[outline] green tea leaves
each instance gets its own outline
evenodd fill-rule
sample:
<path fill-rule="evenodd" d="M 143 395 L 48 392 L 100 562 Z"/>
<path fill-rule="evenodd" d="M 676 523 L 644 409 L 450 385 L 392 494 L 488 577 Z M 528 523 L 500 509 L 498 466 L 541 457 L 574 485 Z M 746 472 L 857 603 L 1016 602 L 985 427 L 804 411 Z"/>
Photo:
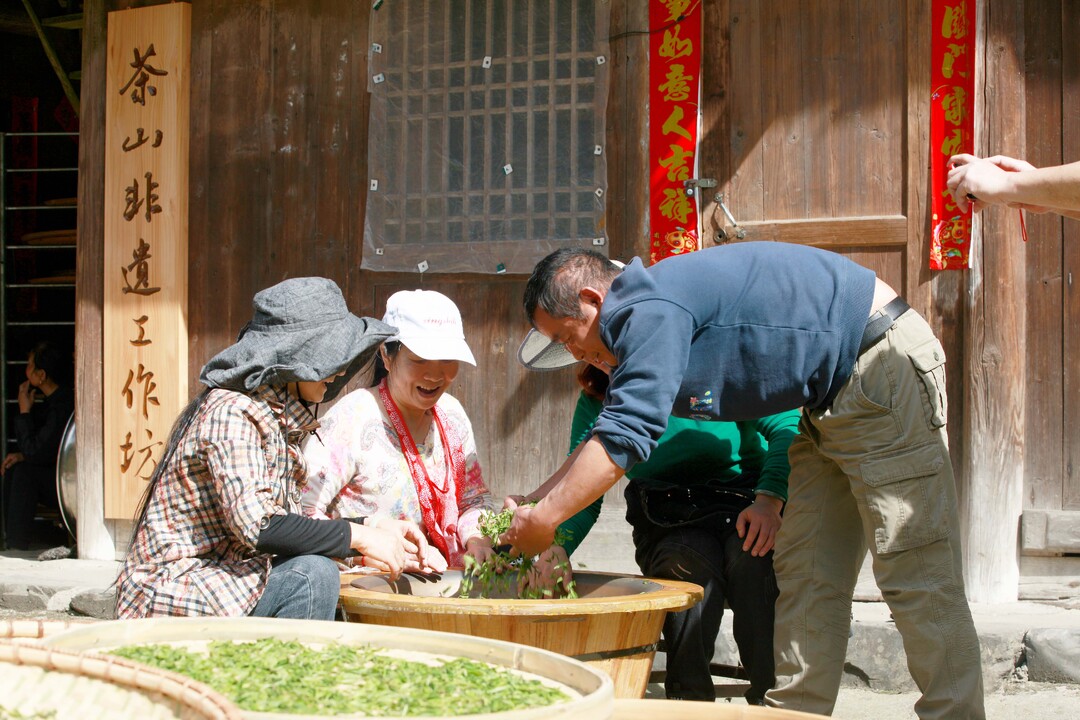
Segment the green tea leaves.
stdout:
<path fill-rule="evenodd" d="M 232 700 L 242 709 L 250 711 L 313 715 L 363 714 L 407 717 L 411 715 L 450 716 L 498 712 L 546 706 L 570 699 L 567 694 L 540 682 L 488 664 L 462 658 L 427 663 L 396 658 L 381 653 L 379 648 L 330 644 L 318 650 L 296 641 L 264 639 L 253 642 L 209 642 L 207 654 L 167 645 L 130 646 L 113 650 L 114 655 L 182 674 L 208 685 Z"/>

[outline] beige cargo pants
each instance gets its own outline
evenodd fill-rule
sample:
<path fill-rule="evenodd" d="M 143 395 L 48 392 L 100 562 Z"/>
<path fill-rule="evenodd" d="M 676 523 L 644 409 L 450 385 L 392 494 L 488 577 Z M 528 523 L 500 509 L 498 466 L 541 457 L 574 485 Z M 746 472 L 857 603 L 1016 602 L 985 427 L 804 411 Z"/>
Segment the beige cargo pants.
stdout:
<path fill-rule="evenodd" d="M 834 709 L 848 645 L 852 596 L 867 546 L 872 554 L 875 577 L 903 639 L 909 671 L 922 693 L 914 708 L 921 719 L 978 720 L 985 718 L 979 644 L 964 590 L 956 493 L 945 426 L 947 411 L 943 349 L 928 325 L 915 311 L 908 311 L 896 321 L 883 339 L 863 353 L 830 409 L 803 413 L 799 436 L 790 448 L 789 500 L 776 544 L 774 565 L 780 592 L 775 617 L 776 688 L 766 695 L 768 705 L 828 715 Z"/>

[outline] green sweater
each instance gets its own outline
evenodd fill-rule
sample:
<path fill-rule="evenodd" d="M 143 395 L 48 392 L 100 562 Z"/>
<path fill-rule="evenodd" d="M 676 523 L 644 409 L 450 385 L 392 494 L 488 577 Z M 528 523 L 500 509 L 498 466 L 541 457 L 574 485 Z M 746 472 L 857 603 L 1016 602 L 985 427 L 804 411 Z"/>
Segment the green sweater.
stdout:
<path fill-rule="evenodd" d="M 690 485 L 704 483 L 729 483 L 747 473 L 758 476 L 754 491 L 786 500 L 789 465 L 786 452 L 798 430 L 799 410 L 791 410 L 751 421 L 723 422 L 670 417 L 666 430 L 648 459 L 633 466 L 626 477 L 646 485 L 653 481 L 662 484 Z M 603 495 L 559 527 L 571 538 L 563 544 L 568 555 L 572 554 L 594 525 L 601 511 L 603 500 Z M 575 411 L 571 431 L 571 451 L 588 438 L 602 407 L 602 402 L 581 392 Z"/>

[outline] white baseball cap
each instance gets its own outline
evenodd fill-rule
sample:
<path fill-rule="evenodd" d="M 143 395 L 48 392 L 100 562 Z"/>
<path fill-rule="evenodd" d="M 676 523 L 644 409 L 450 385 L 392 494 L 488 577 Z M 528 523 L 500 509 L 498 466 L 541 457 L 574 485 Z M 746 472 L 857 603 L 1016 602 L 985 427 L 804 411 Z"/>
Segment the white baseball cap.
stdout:
<path fill-rule="evenodd" d="M 383 322 L 396 328 L 398 332 L 387 341 L 399 341 L 419 357 L 429 360 L 457 360 L 476 366 L 475 358 L 465 340 L 460 312 L 452 300 L 439 292 L 426 290 L 398 291 L 388 299 Z"/>

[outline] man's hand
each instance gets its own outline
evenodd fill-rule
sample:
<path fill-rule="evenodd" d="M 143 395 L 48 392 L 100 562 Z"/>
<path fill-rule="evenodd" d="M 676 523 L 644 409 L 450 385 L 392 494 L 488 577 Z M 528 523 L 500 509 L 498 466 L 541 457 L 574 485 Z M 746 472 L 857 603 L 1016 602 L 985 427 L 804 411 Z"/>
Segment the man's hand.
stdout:
<path fill-rule="evenodd" d="M 31 385 L 29 380 L 25 380 L 19 385 L 18 394 L 18 404 L 20 413 L 25 414 L 30 412 L 34 404 L 37 393 L 37 389 Z"/>
<path fill-rule="evenodd" d="M 736 529 L 739 537 L 744 539 L 742 550 L 756 557 L 764 556 L 773 548 L 777 532 L 782 522 L 780 511 L 784 505 L 782 500 L 766 495 L 758 494 L 754 503 L 741 512 L 736 520 Z"/>
<path fill-rule="evenodd" d="M 521 495 L 509 495 L 504 498 L 503 509 L 515 508 L 519 506 L 527 503 L 527 496 Z"/>
<path fill-rule="evenodd" d="M 950 158 L 947 185 L 959 209 L 966 213 L 969 207 L 974 212 L 978 212 L 990 204 L 1008 204 L 1014 207 L 1021 207 L 1038 212 L 1045 212 L 1047 208 L 1030 205 L 1008 203 L 1008 194 L 1012 189 L 1012 173 L 1036 170 L 1035 166 L 1025 161 L 1001 155 L 981 159 L 969 154 L 958 154 Z"/>
<path fill-rule="evenodd" d="M 569 559 L 564 548 L 560 545 L 552 544 L 548 549 L 540 553 L 529 569 L 518 578 L 518 597 L 525 597 L 548 598 L 557 596 L 557 588 L 561 582 L 563 589 L 569 589 L 572 581 L 572 570 Z"/>
<path fill-rule="evenodd" d="M 510 527 L 500 538 L 499 543 L 507 543 L 513 546 L 513 551 L 519 554 L 531 557 L 550 547 L 553 543 L 556 527 L 545 518 L 540 505 L 534 506 L 520 506 L 511 498 L 507 498 L 506 507 L 514 510 L 513 519 Z"/>
<path fill-rule="evenodd" d="M 12 452 L 7 455 L 0 466 L 0 476 L 4 475 L 8 469 L 14 465 L 24 461 L 26 457 L 20 452 Z"/>

